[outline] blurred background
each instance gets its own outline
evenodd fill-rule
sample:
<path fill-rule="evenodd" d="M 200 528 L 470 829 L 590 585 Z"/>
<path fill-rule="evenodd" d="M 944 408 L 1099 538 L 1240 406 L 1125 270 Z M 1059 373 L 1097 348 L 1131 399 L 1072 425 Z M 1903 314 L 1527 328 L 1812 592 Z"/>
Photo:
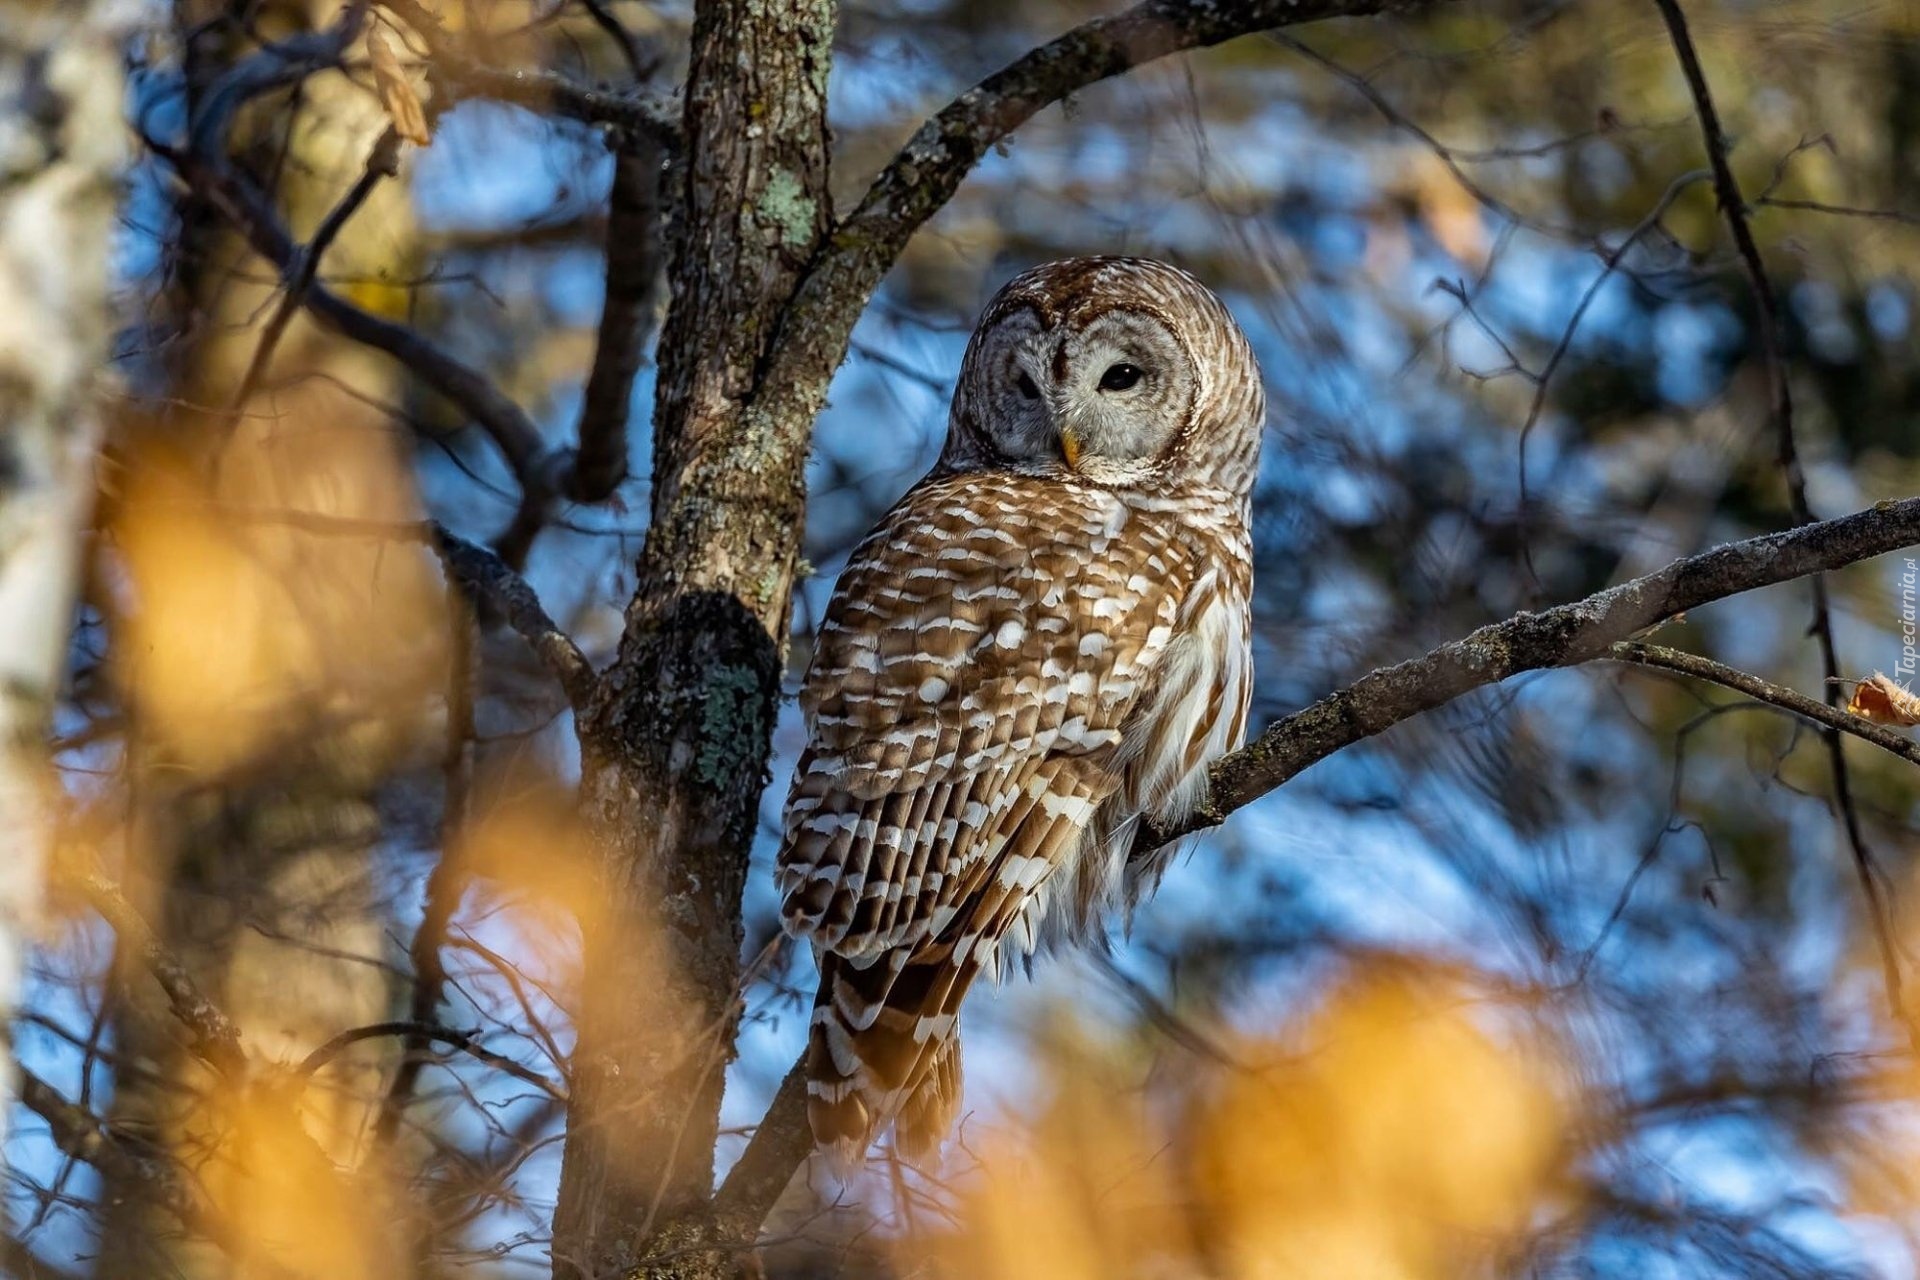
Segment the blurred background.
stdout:
<path fill-rule="evenodd" d="M 966 1120 L 938 1169 L 885 1158 L 847 1182 L 812 1167 L 788 1189 L 757 1264 L 767 1276 L 1920 1276 L 1920 1081 L 1861 886 L 1864 852 L 1890 900 L 1895 971 L 1908 972 L 1918 778 L 1894 757 L 1848 745 L 1859 852 L 1836 811 L 1825 747 L 1805 725 L 1707 686 L 1605 664 L 1515 679 L 1340 753 L 1197 842 L 1105 954 L 1045 962 L 968 1006 Z M 153 149 L 130 173 L 114 254 L 120 383 L 55 743 L 65 805 L 61 858 L 104 867 L 256 1053 L 303 1065 L 293 1112 L 205 1068 L 138 955 L 79 892 L 61 891 L 32 953 L 12 1045 L 22 1065 L 189 1175 L 245 1229 L 219 1249 L 52 1143 L 43 1119 L 20 1110 L 8 1127 L 8 1267 L 19 1276 L 531 1276 L 548 1270 L 580 938 L 596 907 L 567 793 L 579 766 L 567 703 L 512 633 L 470 623 L 417 530 L 424 515 L 482 542 L 515 524 L 519 487 L 492 445 L 393 362 L 297 315 L 278 319 L 279 274 Z M 793 679 L 851 545 L 936 457 L 959 356 L 979 307 L 1010 274 L 1049 257 L 1119 251 L 1174 260 L 1219 289 L 1256 344 L 1272 405 L 1256 507 L 1256 724 L 1513 611 L 1575 599 L 1714 544 L 1791 525 L 1752 293 L 1716 206 L 1693 102 L 1654 4 L 1475 0 L 1420 19 L 1322 24 L 1150 65 L 1049 109 L 986 160 L 908 251 L 864 316 L 814 437 L 804 578 L 793 606 Z M 1692 0 L 1686 7 L 1773 286 L 1811 510 L 1828 518 L 1915 491 L 1920 445 L 1920 3 Z M 318 281 L 485 369 L 557 445 L 574 431 L 602 304 L 610 151 L 598 130 L 525 106 L 431 94 L 405 33 L 374 20 L 431 123 L 337 234 Z M 1048 0 L 847 0 L 834 53 L 835 188 L 845 207 L 925 116 L 972 82 L 1104 6 Z M 233 155 L 303 242 L 342 200 L 389 120 L 368 52 L 248 102 L 232 121 Z M 445 0 L 440 17 L 496 64 L 669 91 L 679 78 L 691 6 L 635 0 Z M 569 508 L 510 549 L 552 613 L 596 660 L 612 655 L 648 510 L 650 360 L 632 388 L 631 477 L 607 503 Z M 753 979 L 725 1106 L 724 1168 L 804 1041 L 813 964 L 779 936 L 769 862 L 801 725 L 785 706 L 745 921 Z M 332 23 L 334 3 L 174 1 L 130 48 L 129 122 L 164 149 L 223 70 L 257 47 Z M 1656 637 L 1823 697 L 1804 581 L 1706 607 Z M 400 1037 L 339 1033 L 408 1017 L 424 888 L 449 849 L 461 853 L 436 1023 L 469 1034 L 396 1089 Z M 1852 567 L 1828 583 L 1841 675 L 1857 680 L 1901 662 L 1901 556 Z M 409 1211 L 375 1210 L 357 1178 L 388 1186 Z M 290 1113 L 327 1161 L 291 1158 Z"/>

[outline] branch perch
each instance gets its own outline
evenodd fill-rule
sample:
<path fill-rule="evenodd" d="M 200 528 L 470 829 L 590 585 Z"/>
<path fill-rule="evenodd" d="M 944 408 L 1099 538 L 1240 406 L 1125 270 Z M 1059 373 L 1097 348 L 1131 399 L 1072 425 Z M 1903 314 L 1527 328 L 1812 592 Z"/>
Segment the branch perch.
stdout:
<path fill-rule="evenodd" d="M 1141 839 L 1159 843 L 1212 826 L 1334 752 L 1467 693 L 1526 671 L 1569 666 L 1607 656 L 1612 645 L 1686 611 L 1732 595 L 1801 578 L 1920 543 L 1920 498 L 1905 498 L 1842 517 L 1724 545 L 1576 602 L 1491 624 L 1422 657 L 1375 671 L 1267 728 L 1256 741 L 1212 766 L 1209 803 L 1176 829 L 1143 831 Z"/>

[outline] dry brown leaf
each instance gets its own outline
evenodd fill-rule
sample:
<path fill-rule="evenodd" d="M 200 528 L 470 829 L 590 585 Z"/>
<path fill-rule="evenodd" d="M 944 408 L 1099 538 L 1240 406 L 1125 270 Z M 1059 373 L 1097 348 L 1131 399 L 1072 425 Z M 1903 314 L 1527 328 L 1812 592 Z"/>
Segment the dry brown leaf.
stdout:
<path fill-rule="evenodd" d="M 397 133 L 404 139 L 422 147 L 430 144 L 431 136 L 422 104 L 393 50 L 377 30 L 368 33 L 367 45 L 376 91 Z"/>
<path fill-rule="evenodd" d="M 1910 727 L 1920 723 L 1920 698 L 1882 673 L 1877 672 L 1859 684 L 1845 709 L 1851 714 L 1876 723 Z"/>

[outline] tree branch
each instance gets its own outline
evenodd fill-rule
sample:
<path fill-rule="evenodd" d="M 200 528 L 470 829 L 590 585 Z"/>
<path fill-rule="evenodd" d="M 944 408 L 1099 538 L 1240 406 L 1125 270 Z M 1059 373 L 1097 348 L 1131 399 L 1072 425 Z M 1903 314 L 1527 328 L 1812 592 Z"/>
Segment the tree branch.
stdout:
<path fill-rule="evenodd" d="M 1606 657 L 1623 663 L 1663 670 L 1715 683 L 1835 731 L 1851 734 L 1915 765 L 1920 765 L 1920 742 L 1859 716 L 1853 715 L 1742 670 L 1697 655 L 1663 646 L 1627 641 L 1613 645 Z"/>
<path fill-rule="evenodd" d="M 1230 4 L 1206 0 L 1147 0 L 1122 13 L 1096 18 L 1033 50 L 965 92 L 924 123 L 873 183 L 857 208 L 834 228 L 825 256 L 803 285 L 790 315 L 789 333 L 826 323 L 839 335 L 834 348 L 842 351 L 854 317 L 916 230 L 945 204 L 984 155 L 1042 109 L 1086 87 L 1174 53 L 1215 45 L 1251 32 L 1331 18 L 1431 9 L 1445 0 L 1259 0 Z"/>
<path fill-rule="evenodd" d="M 157 1152 L 146 1155 L 139 1140 L 117 1132 L 87 1107 L 69 1101 L 43 1079 L 25 1068 L 18 1068 L 20 1101 L 47 1124 L 50 1138 L 60 1152 L 87 1163 L 122 1185 L 138 1184 L 146 1187 L 156 1203 L 189 1231 L 213 1243 L 230 1257 L 245 1262 L 247 1273 L 265 1280 L 295 1280 L 295 1273 L 255 1248 L 245 1247 L 244 1234 L 214 1205 L 207 1203 L 174 1163 Z M 312 1158 L 320 1158 L 316 1147 Z"/>
<path fill-rule="evenodd" d="M 473 614 L 467 609 L 450 609 L 446 734 L 442 760 L 444 792 L 439 828 L 440 855 L 427 878 L 421 920 L 408 946 L 413 971 L 409 1004 L 413 1023 L 432 1023 L 444 996 L 447 976 L 442 953 L 450 923 L 470 879 L 471 869 L 460 838 L 467 816 L 472 783 L 472 746 L 475 735 L 474 710 L 477 636 Z M 425 1036 L 410 1036 L 383 1097 L 373 1132 L 376 1152 L 389 1152 L 413 1096 L 428 1045 Z"/>
<path fill-rule="evenodd" d="M 657 301 L 656 283 L 660 278 L 662 148 L 652 138 L 631 135 L 613 140 L 614 166 L 605 233 L 605 294 L 592 365 L 586 383 L 575 438 L 578 442 L 557 467 L 557 491 L 572 502 L 594 504 L 606 501 L 628 477 L 629 438 L 633 385 L 649 339 Z M 550 495 L 529 490 L 494 547 L 509 565 L 520 565 L 550 515 Z"/>
<path fill-rule="evenodd" d="M 482 373 L 466 365 L 415 330 L 364 311 L 315 281 L 304 292 L 304 303 L 316 317 L 349 338 L 387 353 L 478 423 L 496 443 L 525 489 L 553 491 L 555 455 L 532 420 Z M 300 271 L 301 251 L 263 193 L 223 160 L 195 151 L 185 151 L 148 139 L 148 146 L 172 164 L 180 176 L 216 207 L 238 229 L 255 252 L 276 268 L 290 288 Z"/>
<path fill-rule="evenodd" d="M 793 1175 L 812 1151 L 813 1139 L 807 1115 L 807 1085 L 804 1052 L 785 1075 L 744 1152 L 729 1171 L 714 1199 L 716 1226 L 723 1242 L 750 1243 Z"/>
<path fill-rule="evenodd" d="M 295 84 L 320 71 L 339 66 L 365 22 L 368 0 L 351 0 L 327 27 L 294 34 L 283 40 L 265 44 L 230 66 L 207 90 L 198 103 L 190 127 L 190 147 L 200 154 L 216 155 L 225 153 L 228 127 L 238 109 L 253 98 L 291 84 Z"/>
<path fill-rule="evenodd" d="M 178 1220 L 218 1242 L 229 1238 L 181 1178 L 173 1165 L 161 1155 L 144 1155 L 112 1131 L 102 1119 L 85 1107 L 69 1101 L 39 1076 L 19 1066 L 19 1100 L 47 1124 L 53 1144 L 64 1154 L 85 1162 L 125 1184 L 141 1184 L 151 1189 L 157 1203 Z"/>
<path fill-rule="evenodd" d="M 226 1080 L 237 1081 L 247 1073 L 247 1059 L 238 1030 L 226 1014 L 205 995 L 184 965 L 162 945 L 148 924 L 115 883 L 100 872 L 90 870 L 70 876 L 70 881 L 114 930 L 122 945 L 135 952 L 166 994 L 172 1012 L 189 1033 L 191 1051 Z"/>
<path fill-rule="evenodd" d="M 294 1070 L 298 1077 L 308 1078 L 350 1046 L 369 1039 L 404 1038 L 409 1042 L 407 1053 L 418 1052 L 414 1044 L 442 1043 L 540 1091 L 558 1102 L 567 1102 L 566 1092 L 534 1070 L 481 1044 L 477 1033 L 414 1020 L 396 1020 L 350 1028 L 337 1034 L 308 1054 Z"/>
<path fill-rule="evenodd" d="M 640 138 L 616 144 L 605 244 L 605 295 L 594 360 L 586 385 L 577 432 L 578 452 L 565 495 L 577 502 L 598 503 L 609 497 L 628 475 L 628 425 L 634 380 L 641 363 L 656 300 L 655 282 L 659 277 L 662 155 L 658 146 Z"/>
<path fill-rule="evenodd" d="M 371 195 L 380 180 L 397 175 L 400 137 L 391 126 L 387 128 L 373 146 L 359 179 L 322 222 L 307 245 L 296 250 L 291 269 L 282 272 L 287 278 L 284 291 L 268 322 L 230 402 L 230 415 L 238 415 L 259 383 L 286 328 L 312 288 L 322 258 L 345 225 Z"/>
<path fill-rule="evenodd" d="M 433 537 L 448 572 L 468 594 L 497 607 L 508 624 L 527 641 L 541 661 L 557 679 L 576 713 L 586 709 L 600 678 L 577 645 L 546 612 L 530 585 L 493 552 L 468 541 L 437 524 L 432 525 Z"/>
<path fill-rule="evenodd" d="M 1183 823 L 1171 829 L 1143 828 L 1139 850 L 1221 823 L 1225 817 L 1341 749 L 1467 693 L 1526 671 L 1574 665 L 1607 656 L 1613 645 L 1688 610 L 1734 595 L 1830 570 L 1920 543 L 1920 496 L 1882 503 L 1854 514 L 1724 545 L 1578 601 L 1492 624 L 1416 659 L 1375 671 L 1268 727 L 1253 743 L 1217 762 L 1210 771 L 1210 801 Z"/>

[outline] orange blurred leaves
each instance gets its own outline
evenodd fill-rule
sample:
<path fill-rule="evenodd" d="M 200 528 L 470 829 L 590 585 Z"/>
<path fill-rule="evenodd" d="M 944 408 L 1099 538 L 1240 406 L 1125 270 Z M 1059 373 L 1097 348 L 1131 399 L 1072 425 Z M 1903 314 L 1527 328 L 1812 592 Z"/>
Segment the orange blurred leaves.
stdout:
<path fill-rule="evenodd" d="M 1048 1276 L 1058 1280 L 1130 1275 L 1207 1274 L 1241 1278 L 1336 1276 L 1368 1280 L 1436 1280 L 1492 1267 L 1548 1198 L 1571 1114 L 1554 1056 L 1543 1043 L 1496 1036 L 1486 1026 L 1501 1017 L 1461 981 L 1395 972 L 1363 973 L 1343 983 L 1296 1037 L 1253 1040 L 1236 1050 L 1236 1062 L 1179 1083 L 1170 1106 L 1147 1104 L 1117 1078 L 1114 1065 L 1077 1053 L 1054 1063 L 1055 1097 L 1026 1133 L 988 1146 L 978 1188 L 967 1193 L 958 1234 L 930 1244 L 947 1274 L 980 1277 Z"/>
<path fill-rule="evenodd" d="M 302 1119 L 303 1110 L 278 1080 L 263 1080 L 241 1088 L 219 1091 L 211 1095 L 180 1155 L 206 1188 L 223 1222 L 236 1237 L 228 1242 L 237 1274 L 308 1276 L 330 1280 L 382 1280 L 406 1272 L 392 1185 L 378 1169 L 364 1165 L 351 1170 L 338 1168 L 323 1156 Z"/>
<path fill-rule="evenodd" d="M 376 776 L 421 739 L 445 669 L 446 605 L 438 569 L 424 548 L 383 533 L 383 526 L 418 518 L 412 487 L 385 433 L 335 412 L 338 399 L 292 389 L 276 397 L 289 410 L 274 421 L 242 423 L 217 449 L 135 439 L 124 452 L 109 530 L 125 630 L 114 647 L 114 673 L 154 744 L 191 776 L 220 777 L 266 763 L 325 764 L 332 775 L 361 781 Z"/>
<path fill-rule="evenodd" d="M 532 927 L 529 943 L 557 965 L 563 963 L 555 948 L 572 954 L 575 928 L 582 939 L 606 936 L 615 926 L 614 905 L 597 871 L 589 832 L 584 828 L 573 793 L 553 778 L 531 770 L 503 770 L 488 776 L 476 790 L 489 800 L 462 832 L 453 856 L 473 875 L 481 878 Z"/>

